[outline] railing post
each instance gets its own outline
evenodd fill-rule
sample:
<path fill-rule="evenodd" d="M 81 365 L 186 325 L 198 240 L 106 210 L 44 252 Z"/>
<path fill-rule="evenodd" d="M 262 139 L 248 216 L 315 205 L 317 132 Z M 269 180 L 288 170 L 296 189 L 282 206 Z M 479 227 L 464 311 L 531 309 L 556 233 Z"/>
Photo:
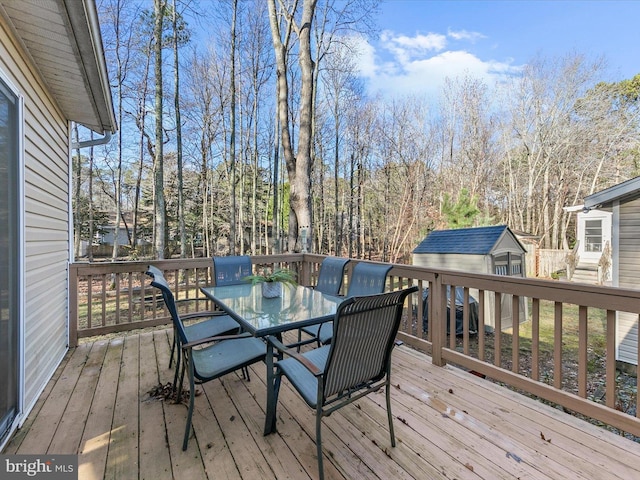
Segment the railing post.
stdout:
<path fill-rule="evenodd" d="M 431 301 L 429 302 L 432 310 L 429 315 L 430 321 L 430 327 L 432 330 L 432 364 L 439 366 L 443 366 L 447 363 L 443 358 L 442 351 L 446 338 L 446 312 L 446 296 L 446 292 L 442 284 L 442 276 L 439 274 L 435 274 L 435 280 L 431 286 L 432 292 L 430 293 Z"/>
<path fill-rule="evenodd" d="M 311 264 L 307 257 L 307 253 L 303 253 L 303 257 L 302 261 L 300 265 L 300 271 L 298 281 L 299 285 L 309 286 L 311 281 L 310 282 L 311 273 L 310 275 L 311 269 Z"/>

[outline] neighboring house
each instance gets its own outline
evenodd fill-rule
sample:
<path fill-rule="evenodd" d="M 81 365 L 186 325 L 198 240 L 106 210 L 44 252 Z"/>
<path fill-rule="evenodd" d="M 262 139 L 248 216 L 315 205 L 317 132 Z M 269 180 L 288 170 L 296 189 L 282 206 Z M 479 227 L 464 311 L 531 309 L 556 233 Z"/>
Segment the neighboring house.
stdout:
<path fill-rule="evenodd" d="M 413 250 L 413 265 L 439 269 L 461 270 L 472 273 L 504 275 L 522 277 L 526 276 L 525 267 L 525 259 L 526 249 L 506 225 L 433 231 Z M 502 328 L 508 328 L 512 326 L 512 319 L 511 296 L 503 295 L 501 300 L 502 308 Z M 493 298 L 488 296 L 485 305 L 485 325 L 495 326 L 495 309 Z M 521 322 L 526 319 L 525 302 L 521 302 L 520 317 Z M 472 292 L 473 297 L 478 298 L 478 292 Z"/>
<path fill-rule="evenodd" d="M 576 221 L 576 246 L 574 250 L 577 259 L 569 279 L 574 282 L 594 284 L 610 284 L 612 279 L 611 274 L 611 268 L 606 268 L 611 256 L 612 246 L 611 242 L 612 236 L 612 213 L 609 211 L 587 208 L 583 205 L 564 208 L 569 212 L 577 212 Z"/>
<path fill-rule="evenodd" d="M 0 448 L 14 430 L 27 416 L 68 349 L 68 328 L 69 264 L 72 260 L 72 227 L 70 189 L 71 121 L 77 122 L 106 137 L 93 143 L 105 142 L 116 127 L 96 9 L 94 0 L 0 0 L 0 225 L 0 385 Z"/>
<path fill-rule="evenodd" d="M 612 218 L 612 230 L 611 243 L 612 247 L 611 266 L 611 278 L 613 287 L 639 289 L 640 285 L 640 176 L 604 190 L 585 197 L 584 202 L 585 209 L 596 209 L 611 212 Z M 636 365 L 638 364 L 638 311 L 626 313 L 622 311 L 618 313 L 616 324 L 616 360 Z"/>

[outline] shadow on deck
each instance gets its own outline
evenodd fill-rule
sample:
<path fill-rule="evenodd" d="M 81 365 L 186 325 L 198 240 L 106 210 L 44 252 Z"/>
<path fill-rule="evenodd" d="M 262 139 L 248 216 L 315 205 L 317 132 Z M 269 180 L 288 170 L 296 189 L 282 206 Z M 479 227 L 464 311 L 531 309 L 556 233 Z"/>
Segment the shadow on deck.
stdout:
<path fill-rule="evenodd" d="M 168 366 L 171 330 L 157 330 L 89 341 L 70 351 L 38 401 L 29 418 L 4 449 L 4 454 L 79 454 L 79 479 L 86 480 L 107 478 L 128 479 L 290 479 L 318 478 L 315 451 L 315 424 L 313 413 L 284 380 L 278 410 L 278 434 L 262 437 L 266 399 L 263 364 L 253 367 L 249 383 L 235 373 L 201 387 L 194 415 L 195 434 L 186 452 L 180 450 L 187 407 L 149 396 L 150 390 L 173 379 Z M 536 401 L 452 367 L 434 367 L 428 357 L 403 345 L 393 352 L 392 403 L 398 447 L 390 448 L 383 393 L 373 394 L 323 419 L 324 472 L 327 479 L 355 479 L 526 478 L 537 479 L 580 478 L 619 479 L 640 478 L 640 445 Z"/>

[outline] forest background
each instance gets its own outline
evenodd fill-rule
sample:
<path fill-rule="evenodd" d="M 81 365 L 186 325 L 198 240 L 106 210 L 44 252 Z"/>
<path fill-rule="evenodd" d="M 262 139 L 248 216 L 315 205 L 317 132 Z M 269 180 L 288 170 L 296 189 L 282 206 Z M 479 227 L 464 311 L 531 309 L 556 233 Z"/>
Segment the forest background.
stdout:
<path fill-rule="evenodd" d="M 98 0 L 99 16 L 119 130 L 108 145 L 74 152 L 73 189 L 76 258 L 82 255 L 82 243 L 96 244 L 108 224 L 115 228 L 111 259 L 236 254 L 266 254 L 305 249 L 321 253 L 410 264 L 410 252 L 432 229 L 499 224 L 539 237 L 541 248 L 568 248 L 575 241 L 575 216 L 562 208 L 580 204 L 585 196 L 640 174 L 640 76 L 610 82 L 605 59 L 574 51 L 560 57 L 536 56 L 521 70 L 492 85 L 471 76 L 448 78 L 439 96 L 369 96 L 356 67 L 362 39 L 377 34 L 375 15 L 378 4 L 375 0 L 219 0 L 214 2 L 175 0 Z M 89 132 L 75 130 L 82 141 L 92 136 Z M 308 189 L 308 198 L 301 197 L 299 188 Z M 117 241 L 124 230 L 128 242 Z"/>

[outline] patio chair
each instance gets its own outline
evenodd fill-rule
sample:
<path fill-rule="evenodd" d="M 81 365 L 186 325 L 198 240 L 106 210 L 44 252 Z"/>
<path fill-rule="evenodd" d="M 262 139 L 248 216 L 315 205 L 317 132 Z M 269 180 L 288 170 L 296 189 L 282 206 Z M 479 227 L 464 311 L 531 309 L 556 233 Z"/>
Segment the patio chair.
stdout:
<path fill-rule="evenodd" d="M 245 255 L 241 256 L 213 256 L 214 274 L 214 286 L 236 285 L 245 283 L 244 278 L 252 274 L 252 263 L 250 257 Z"/>
<path fill-rule="evenodd" d="M 344 279 L 344 269 L 351 259 L 339 257 L 326 257 L 322 262 L 320 268 L 317 283 L 314 289 L 323 293 L 331 295 L 338 296 Z M 298 341 L 296 346 L 300 347 L 302 345 L 314 342 L 318 342 L 318 347 L 322 342 L 318 335 L 321 325 L 313 325 L 299 329 L 298 334 Z M 303 332 L 312 338 L 303 341 L 302 336 Z M 328 338 L 330 342 L 330 334 Z"/>
<path fill-rule="evenodd" d="M 316 441 L 319 475 L 323 480 L 321 430 L 322 418 L 329 415 L 334 411 L 384 386 L 386 391 L 386 403 L 391 445 L 395 445 L 390 396 L 390 381 L 391 355 L 401 318 L 406 297 L 419 289 L 415 286 L 403 290 L 368 296 L 347 298 L 338 308 L 334 321 L 334 336 L 331 344 L 303 353 L 287 347 L 273 337 L 268 338 L 278 350 L 289 357 L 275 363 L 274 404 L 267 407 L 275 420 L 279 388 L 284 374 L 303 399 L 316 412 Z"/>
<path fill-rule="evenodd" d="M 386 279 L 388 273 L 392 267 L 392 265 L 361 262 L 354 266 L 350 279 L 346 297 L 350 297 L 376 294 L 384 292 Z M 303 328 L 302 330 L 313 337 L 318 343 L 317 345 L 330 343 L 333 335 L 333 327 L 332 322 L 324 322 L 326 323 Z"/>
<path fill-rule="evenodd" d="M 203 338 L 214 336 L 238 333 L 240 329 L 240 325 L 231 317 L 222 312 L 208 311 L 183 314 L 181 318 L 183 322 L 192 320 L 201 319 L 196 323 L 192 323 L 184 326 L 186 338 L 190 342 Z M 168 285 L 166 280 L 162 271 L 153 265 L 149 265 L 145 273 L 154 280 L 161 279 Z M 174 323 L 172 348 L 170 357 L 169 368 L 173 365 L 174 354 L 179 346 L 180 339 Z M 174 385 L 176 384 L 180 363 L 180 355 L 177 355 L 174 379 Z M 183 300 L 173 300 L 176 305 Z M 192 301 L 192 299 L 184 299 L 188 301 Z"/>
<path fill-rule="evenodd" d="M 182 451 L 187 449 L 193 413 L 195 394 L 195 384 L 201 384 L 221 377 L 234 371 L 245 369 L 249 366 L 265 359 L 267 345 L 261 340 L 252 336 L 248 332 L 234 335 L 218 335 L 191 341 L 187 334 L 187 330 L 177 310 L 174 297 L 164 276 L 154 276 L 151 285 L 159 289 L 162 293 L 165 304 L 170 313 L 179 338 L 178 344 L 183 358 L 179 384 L 177 388 L 177 403 L 181 401 L 182 390 L 185 372 L 188 371 L 189 385 L 189 405 Z"/>
<path fill-rule="evenodd" d="M 374 294 L 383 292 L 385 288 L 386 278 L 392 267 L 390 264 L 380 264 L 361 262 L 354 266 L 352 274 L 350 278 L 346 297 L 350 297 Z"/>
<path fill-rule="evenodd" d="M 344 269 L 351 259 L 339 257 L 326 257 L 321 263 L 317 282 L 314 288 L 323 293 L 331 295 L 338 296 L 344 279 Z"/>

